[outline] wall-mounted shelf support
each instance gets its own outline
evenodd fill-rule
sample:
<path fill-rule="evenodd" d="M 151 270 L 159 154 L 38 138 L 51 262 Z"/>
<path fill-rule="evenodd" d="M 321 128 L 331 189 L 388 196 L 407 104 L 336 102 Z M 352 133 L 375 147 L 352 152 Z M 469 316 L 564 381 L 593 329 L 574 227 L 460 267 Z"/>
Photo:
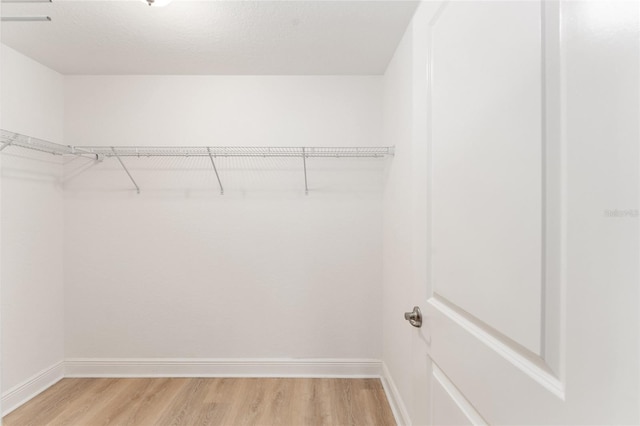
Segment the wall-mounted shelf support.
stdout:
<path fill-rule="evenodd" d="M 302 155 L 304 172 L 305 190 L 305 195 L 308 195 L 309 192 L 308 187 L 307 168 L 306 165 L 306 149 L 304 146 L 302 149 Z"/>
<path fill-rule="evenodd" d="M 213 156 L 209 147 L 207 147 L 207 151 L 214 170 L 217 179 L 219 184 L 220 190 L 221 195 L 224 195 L 224 189 L 214 160 Z"/>
<path fill-rule="evenodd" d="M 0 146 L 0 151 L 3 151 L 4 149 L 12 144 L 12 141 L 7 141 L 9 142 L 5 142 L 2 146 L 1 148 Z"/>
<path fill-rule="evenodd" d="M 113 154 L 117 159 L 118 160 L 130 179 L 134 185 L 136 189 L 138 194 L 140 194 L 140 189 L 138 185 L 134 179 L 124 163 L 118 154 L 115 148 L 116 147 L 111 147 Z"/>
<path fill-rule="evenodd" d="M 17 134 L 15 135 L 3 143 L 1 147 L 0 148 L 0 152 L 2 151 L 9 146 L 13 144 L 13 143 L 17 138 L 18 137 Z"/>

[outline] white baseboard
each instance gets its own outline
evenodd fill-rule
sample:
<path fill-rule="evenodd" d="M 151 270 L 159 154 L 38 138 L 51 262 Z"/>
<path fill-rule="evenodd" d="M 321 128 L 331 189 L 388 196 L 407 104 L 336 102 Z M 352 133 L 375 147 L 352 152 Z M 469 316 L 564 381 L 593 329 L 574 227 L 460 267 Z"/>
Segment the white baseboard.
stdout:
<path fill-rule="evenodd" d="M 64 362 L 60 361 L 52 366 L 41 371 L 20 384 L 2 393 L 2 416 L 6 415 L 59 381 L 64 377 Z"/>
<path fill-rule="evenodd" d="M 75 378 L 102 377 L 269 377 L 342 378 L 378 378 L 383 377 L 382 381 L 390 403 L 399 424 L 403 424 L 397 414 L 397 391 L 393 394 L 394 385 L 389 386 L 383 372 L 384 367 L 380 360 L 368 359 L 186 359 L 140 358 L 125 359 L 119 358 L 77 358 L 62 361 L 44 370 L 2 394 L 2 416 L 8 414 L 65 377 Z"/>
<path fill-rule="evenodd" d="M 77 358 L 65 360 L 65 377 L 347 377 L 351 378 L 366 377 L 380 377 L 382 372 L 382 365 L 379 360 L 363 359 L 177 359 L 151 358 L 115 359 Z"/>
<path fill-rule="evenodd" d="M 385 363 L 382 363 L 382 384 L 397 424 L 399 426 L 411 426 L 410 418 L 406 406 L 403 401 L 388 369 Z"/>

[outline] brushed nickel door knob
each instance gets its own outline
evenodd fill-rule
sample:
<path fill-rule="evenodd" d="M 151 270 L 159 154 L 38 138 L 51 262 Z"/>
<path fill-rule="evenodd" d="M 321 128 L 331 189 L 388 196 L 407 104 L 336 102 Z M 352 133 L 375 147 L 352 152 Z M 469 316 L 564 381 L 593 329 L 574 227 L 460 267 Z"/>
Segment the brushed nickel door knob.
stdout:
<path fill-rule="evenodd" d="M 422 326 L 422 316 L 420 308 L 417 306 L 415 306 L 412 312 L 405 312 L 404 316 L 405 320 L 409 321 L 412 326 L 419 328 Z"/>

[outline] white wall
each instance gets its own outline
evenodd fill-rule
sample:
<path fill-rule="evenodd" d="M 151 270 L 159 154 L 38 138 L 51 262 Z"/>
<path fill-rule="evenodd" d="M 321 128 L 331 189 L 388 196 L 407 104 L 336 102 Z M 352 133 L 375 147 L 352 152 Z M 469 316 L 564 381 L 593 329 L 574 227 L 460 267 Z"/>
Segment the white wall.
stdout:
<path fill-rule="evenodd" d="M 305 196 L 301 159 L 217 159 L 226 195 L 221 196 L 208 158 L 124 159 L 143 191 L 139 196 L 115 159 L 92 165 L 91 160 L 78 160 L 67 165 L 65 239 L 66 356 L 74 358 L 381 358 L 382 193 L 383 161 L 309 160 L 310 196 Z M 66 77 L 65 140 L 69 144 L 142 145 L 382 145 L 382 77 Z"/>
<path fill-rule="evenodd" d="M 111 76 L 107 77 L 85 76 L 67 76 L 66 81 L 67 111 L 65 133 L 65 143 L 75 145 L 203 145 L 233 146 L 260 145 L 283 146 L 337 146 L 380 145 L 382 141 L 381 77 L 358 77 L 340 76 L 330 77 L 286 76 Z"/>
<path fill-rule="evenodd" d="M 2 209 L 1 213 L 2 239 L 1 279 L 2 283 L 1 323 L 2 327 L 2 389 L 4 395 L 36 374 L 61 362 L 63 358 L 63 261 L 62 257 L 63 223 L 63 199 L 59 178 L 62 168 L 61 161 L 46 154 L 40 155 L 9 147 L 2 153 Z M 2 125 L 4 129 L 58 142 L 63 140 L 64 77 L 2 45 L 2 79 L 1 83 Z"/>
<path fill-rule="evenodd" d="M 2 44 L 3 65 L 2 76 L 3 127 L 8 130 L 57 143 L 63 143 L 64 109 L 64 79 L 62 75 L 42 65 L 14 50 Z"/>

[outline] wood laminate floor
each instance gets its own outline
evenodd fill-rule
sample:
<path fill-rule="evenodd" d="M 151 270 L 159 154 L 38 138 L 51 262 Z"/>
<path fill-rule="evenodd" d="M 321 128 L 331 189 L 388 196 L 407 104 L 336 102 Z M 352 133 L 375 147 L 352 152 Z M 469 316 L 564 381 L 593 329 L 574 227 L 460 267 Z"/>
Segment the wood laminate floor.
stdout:
<path fill-rule="evenodd" d="M 380 381 L 376 379 L 336 379 L 226 378 L 145 378 L 141 379 L 64 379 L 2 419 L 5 426 L 78 425 L 82 426 L 117 425 L 275 425 L 281 426 L 326 425 L 396 425 Z"/>

